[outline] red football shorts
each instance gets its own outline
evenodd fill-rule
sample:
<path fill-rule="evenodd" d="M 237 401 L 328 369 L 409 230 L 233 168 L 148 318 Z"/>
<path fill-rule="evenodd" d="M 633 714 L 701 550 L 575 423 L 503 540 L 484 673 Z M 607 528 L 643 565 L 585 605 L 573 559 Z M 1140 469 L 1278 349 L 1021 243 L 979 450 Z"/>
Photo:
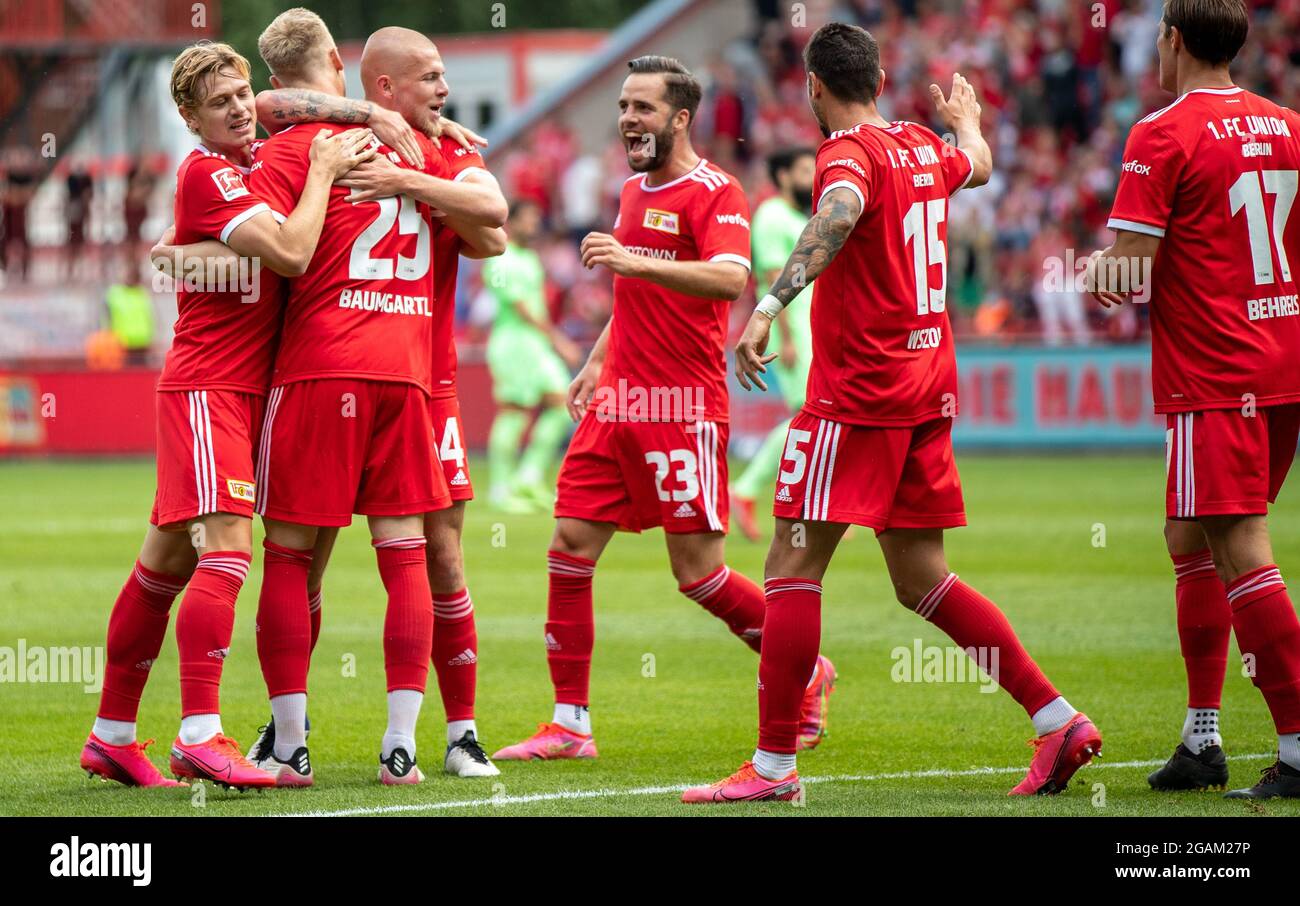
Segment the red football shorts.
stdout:
<path fill-rule="evenodd" d="M 1268 504 L 1276 500 L 1295 456 L 1300 428 L 1300 403 L 1254 409 L 1249 416 L 1239 408 L 1208 410 L 1167 415 L 1167 459 L 1166 516 L 1172 519 L 1194 519 L 1200 516 L 1266 514 Z"/>
<path fill-rule="evenodd" d="M 791 421 L 776 487 L 774 515 L 786 519 L 858 524 L 880 531 L 898 528 L 951 528 L 965 525 L 964 503 L 951 443 L 951 419 L 940 418 L 912 427 L 870 427 L 839 423 L 801 412 Z"/>
<path fill-rule="evenodd" d="M 463 441 L 463 434 L 459 403 L 456 396 L 430 399 L 430 412 L 432 423 L 433 454 L 436 467 L 440 466 L 452 501 L 464 501 L 473 499 L 473 490 L 468 461 Z"/>
<path fill-rule="evenodd" d="M 258 456 L 258 513 L 272 519 L 314 526 L 342 526 L 350 524 L 352 515 L 393 516 L 421 514 L 450 506 L 450 497 L 441 469 L 435 469 L 430 439 L 432 435 L 428 394 L 412 384 L 348 379 L 323 379 L 290 383 L 271 389 Z"/>
<path fill-rule="evenodd" d="M 160 391 L 156 394 L 157 418 L 157 490 L 150 522 L 161 528 L 175 528 L 197 517 L 213 513 L 229 513 L 252 518 L 256 491 L 253 453 L 259 440 L 266 398 L 261 395 L 227 390 L 196 390 L 192 391 Z"/>
<path fill-rule="evenodd" d="M 629 422 L 600 417 L 591 410 L 575 431 L 558 476 L 555 516 L 614 523 L 622 530 L 635 531 L 661 526 L 668 532 L 684 534 L 728 531 L 727 424 L 712 422 Z"/>

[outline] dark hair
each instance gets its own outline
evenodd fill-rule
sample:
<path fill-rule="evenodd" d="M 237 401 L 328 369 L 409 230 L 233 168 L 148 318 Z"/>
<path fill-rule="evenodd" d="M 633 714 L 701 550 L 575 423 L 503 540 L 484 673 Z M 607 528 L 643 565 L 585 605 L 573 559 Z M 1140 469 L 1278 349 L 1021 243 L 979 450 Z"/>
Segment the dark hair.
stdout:
<path fill-rule="evenodd" d="M 523 211 L 527 209 L 532 209 L 541 210 L 539 203 L 534 199 L 526 197 L 517 198 L 508 204 L 508 220 L 513 220 Z"/>
<path fill-rule="evenodd" d="M 806 146 L 782 148 L 772 153 L 767 159 L 767 165 L 769 176 L 773 185 L 779 185 L 777 176 L 779 172 L 791 169 L 796 162 L 806 156 L 815 156 L 815 150 Z"/>
<path fill-rule="evenodd" d="M 805 69 L 818 77 L 832 94 L 841 101 L 867 103 L 873 102 L 880 88 L 880 55 L 878 43 L 869 32 L 857 26 L 840 23 L 830 23 L 817 29 L 804 50 Z"/>
<path fill-rule="evenodd" d="M 644 55 L 628 62 L 629 71 L 634 74 L 659 74 L 663 76 L 665 85 L 664 96 L 675 112 L 682 109 L 687 110 L 690 118 L 690 125 L 693 125 L 702 96 L 702 89 L 700 84 L 687 67 L 675 58 L 657 55 Z"/>
<path fill-rule="evenodd" d="M 1218 66 L 1230 63 L 1245 44 L 1249 28 L 1248 14 L 1244 0 L 1164 0 L 1163 19 L 1166 31 L 1171 27 L 1178 29 L 1189 53 L 1198 60 L 1211 65 Z"/>

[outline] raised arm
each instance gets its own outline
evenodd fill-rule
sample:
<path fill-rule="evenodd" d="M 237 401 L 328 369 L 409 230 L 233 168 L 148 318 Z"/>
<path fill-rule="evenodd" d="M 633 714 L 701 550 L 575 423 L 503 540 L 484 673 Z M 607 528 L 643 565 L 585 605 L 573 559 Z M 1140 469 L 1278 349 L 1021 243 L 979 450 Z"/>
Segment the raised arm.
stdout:
<path fill-rule="evenodd" d="M 972 188 L 986 185 L 991 177 L 993 168 L 992 152 L 981 131 L 981 109 L 973 88 L 964 77 L 957 72 L 954 76 L 950 96 L 945 99 L 941 88 L 936 84 L 931 84 L 929 89 L 932 100 L 941 119 L 956 138 L 958 147 L 970 155 L 973 169 L 972 175 L 965 187 Z"/>
<path fill-rule="evenodd" d="M 366 124 L 381 141 L 396 151 L 412 166 L 423 168 L 425 161 L 414 131 L 400 114 L 365 100 L 355 100 L 311 90 L 287 88 L 261 91 L 256 98 L 257 119 L 269 133 L 274 134 L 292 124 L 324 121 L 351 124 Z"/>

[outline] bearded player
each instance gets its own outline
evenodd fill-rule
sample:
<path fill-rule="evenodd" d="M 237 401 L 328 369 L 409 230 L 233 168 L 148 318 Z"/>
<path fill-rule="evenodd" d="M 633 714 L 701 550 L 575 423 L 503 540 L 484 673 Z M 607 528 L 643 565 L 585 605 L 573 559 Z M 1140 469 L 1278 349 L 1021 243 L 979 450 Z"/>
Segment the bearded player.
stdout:
<path fill-rule="evenodd" d="M 432 219 L 433 366 L 430 400 L 432 452 L 450 490 L 451 505 L 425 515 L 428 571 L 435 615 L 432 655 L 448 727 L 444 771 L 460 777 L 493 776 L 498 773 L 480 744 L 474 715 L 478 649 L 473 603 L 466 585 L 461 540 L 466 502 L 474 496 L 463 439 L 456 383 L 457 359 L 454 338 L 455 295 L 459 257 L 490 258 L 503 252 L 507 240 L 501 227 L 452 215 Z M 378 30 L 367 40 L 360 63 L 365 102 L 289 86 L 277 80 L 278 89 L 257 96 L 260 119 L 281 125 L 324 120 L 336 122 L 376 122 L 379 111 L 394 112 L 417 133 L 416 147 L 424 158 L 440 157 L 453 181 L 476 188 L 484 200 L 504 211 L 505 203 L 497 183 L 478 152 L 467 142 L 450 140 L 462 130 L 440 116 L 449 94 L 443 62 L 433 41 L 411 29 L 391 27 Z M 378 159 L 358 168 L 339 183 L 352 189 L 350 199 L 358 203 L 389 195 L 404 195 L 437 204 L 437 178 Z M 308 580 L 313 645 L 319 633 L 323 576 L 327 559 L 319 537 Z M 276 747 L 275 722 L 271 719 L 250 755 L 264 756 Z M 331 547 L 338 529 L 326 528 L 321 533 Z"/>
<path fill-rule="evenodd" d="M 1234 85 L 1228 68 L 1248 37 L 1248 15 L 1243 0 L 1165 0 L 1157 41 L 1161 87 L 1177 95 L 1176 102 L 1136 123 L 1129 135 L 1110 223 L 1117 241 L 1090 261 L 1097 299 L 1105 306 L 1119 304 L 1137 284 L 1120 285 L 1121 264 L 1149 263 L 1155 411 L 1167 415 L 1166 537 L 1176 576 L 1177 625 L 1188 677 L 1188 709 L 1181 740 L 1167 764 L 1148 778 L 1154 790 L 1222 787 L 1229 778 L 1218 721 L 1231 629 L 1242 653 L 1253 661 L 1252 680 L 1266 699 L 1278 736 L 1279 756 L 1253 787 L 1228 792 L 1230 798 L 1300 797 L 1300 625 L 1273 555 L 1265 517 L 1293 462 L 1300 432 L 1300 298 L 1290 262 L 1300 263 L 1300 219 L 1292 214 L 1300 173 L 1300 115 Z"/>
<path fill-rule="evenodd" d="M 827 139 L 817 154 L 816 212 L 772 290 L 758 305 L 737 348 L 736 371 L 743 386 L 767 389 L 760 375 L 774 356 L 764 354 L 772 319 L 815 279 L 812 316 L 814 352 L 806 403 L 789 430 L 775 497 L 776 530 L 765 565 L 766 612 L 759 675 L 760 736 L 754 758 L 728 779 L 685 791 L 685 802 L 722 802 L 796 798 L 800 793 L 795 754 L 804 679 L 816 662 L 820 635 L 822 578 L 849 523 L 875 529 L 899 601 L 948 634 L 960 648 L 1001 651 L 997 680 L 1027 712 L 1037 733 L 1030 771 L 1011 794 L 1057 793 L 1101 747 L 1101 737 L 1089 719 L 1068 705 L 1025 651 L 1002 611 L 947 569 L 942 530 L 966 524 L 950 436 L 956 385 L 955 357 L 946 307 L 945 223 L 949 196 L 964 187 L 985 185 L 992 171 L 992 155 L 980 132 L 980 109 L 970 85 L 958 74 L 946 100 L 937 85 L 929 88 L 940 117 L 959 140 L 955 150 L 922 125 L 884 120 L 875 104 L 884 86 L 878 46 L 867 30 L 837 23 L 819 29 L 805 49 L 810 104 Z"/>
<path fill-rule="evenodd" d="M 570 412 L 580 423 L 561 466 L 555 507 L 556 525 L 548 557 L 548 615 L 544 636 L 555 697 L 554 717 L 528 739 L 495 753 L 494 758 L 512 760 L 596 757 L 589 708 L 589 680 L 593 640 L 592 582 L 598 559 L 616 531 L 664 527 L 671 568 L 682 593 L 722 620 L 735 635 L 757 652 L 763 632 L 763 596 L 755 584 L 723 563 L 728 513 L 726 448 L 729 408 L 724 347 L 730 303 L 744 290 L 750 269 L 748 203 L 737 181 L 695 154 L 688 135 L 701 97 L 700 85 L 680 62 L 666 57 L 644 56 L 631 61 L 619 101 L 619 127 L 634 174 L 624 185 L 613 235 L 592 232 L 581 243 L 582 262 L 589 268 L 604 266 L 614 273 L 614 313 L 568 393 Z M 815 655 L 801 681 L 803 745 L 815 746 L 823 734 L 833 667 Z"/>
<path fill-rule="evenodd" d="M 251 561 L 251 519 L 255 495 L 254 462 L 282 312 L 279 275 L 294 276 L 305 270 L 321 231 L 332 180 L 371 155 L 366 132 L 332 138 L 307 136 L 309 161 L 300 198 L 278 219 L 246 184 L 256 126 L 247 61 L 227 45 L 202 42 L 183 51 L 172 65 L 171 93 L 186 124 L 203 142 L 180 164 L 175 201 L 175 238 L 181 244 L 217 239 L 266 265 L 254 281 L 253 296 L 181 285 L 176 292 L 179 312 L 174 340 L 158 384 L 158 487 L 150 528 L 135 568 L 113 607 L 107 639 L 108 665 L 98 716 L 80 759 L 83 769 L 129 785 L 169 786 L 136 739 L 136 715 L 147 676 L 160 651 L 174 597 L 189 582 L 176 622 L 183 720 L 171 754 L 171 770 L 178 777 L 243 788 L 273 786 L 274 778 L 251 765 L 223 730 L 219 710 L 219 680 L 231 646 L 236 600 Z"/>

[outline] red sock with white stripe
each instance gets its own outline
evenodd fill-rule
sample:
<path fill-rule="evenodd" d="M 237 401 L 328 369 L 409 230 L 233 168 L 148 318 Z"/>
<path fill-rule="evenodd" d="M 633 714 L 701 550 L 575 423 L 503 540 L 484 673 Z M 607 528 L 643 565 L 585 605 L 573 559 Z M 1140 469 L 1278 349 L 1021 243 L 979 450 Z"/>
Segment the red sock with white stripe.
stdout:
<path fill-rule="evenodd" d="M 766 606 L 759 670 L 759 738 L 754 763 L 760 774 L 773 780 L 782 779 L 793 770 L 801 707 L 809 677 L 815 668 L 820 645 L 821 605 L 822 585 L 810 578 L 768 578 L 764 585 Z"/>
<path fill-rule="evenodd" d="M 1232 613 L 1223 584 L 1216 572 L 1209 549 L 1192 554 L 1171 556 L 1176 578 L 1177 623 L 1181 652 L 1185 662 L 1188 690 L 1188 710 L 1182 732 L 1183 744 L 1195 754 L 1210 746 L 1223 744 L 1219 729 L 1219 710 L 1226 671 L 1229 642 L 1232 626 Z"/>
<path fill-rule="evenodd" d="M 761 649 L 761 640 L 765 609 L 764 595 L 757 585 L 742 574 L 733 572 L 725 564 L 705 578 L 679 588 L 682 594 L 695 601 L 707 611 L 727 624 L 730 631 L 758 653 Z"/>
<path fill-rule="evenodd" d="M 467 589 L 463 588 L 450 595 L 433 594 L 434 619 L 432 657 L 447 721 L 458 725 L 453 729 L 475 729 L 462 722 L 473 721 L 476 686 L 477 637 L 472 600 Z"/>
<path fill-rule="evenodd" d="M 184 589 L 187 578 L 150 571 L 137 561 L 114 603 L 109 620 L 106 643 L 106 664 L 101 698 L 94 733 L 103 741 L 112 745 L 126 745 L 135 740 L 135 725 L 140 699 L 152 665 L 161 651 L 174 598 Z"/>
<path fill-rule="evenodd" d="M 548 618 L 545 625 L 545 640 L 548 664 L 555 692 L 558 712 L 560 704 L 585 708 L 589 706 L 589 679 L 594 637 L 594 623 L 592 590 L 595 562 L 550 549 L 548 553 Z"/>
<path fill-rule="evenodd" d="M 422 536 L 373 541 L 380 574 L 388 596 L 384 630 L 384 652 L 388 691 L 409 690 L 424 694 L 427 683 L 434 629 L 434 616 L 426 562 L 426 539 Z"/>
<path fill-rule="evenodd" d="M 1279 736 L 1300 733 L 1300 624 L 1278 568 L 1270 564 L 1241 575 L 1227 587 L 1227 597 L 1232 609 L 1233 626 L 1243 658 L 1254 667 L 1252 681 L 1265 697 Z M 1300 763 L 1291 766 L 1300 769 Z"/>
<path fill-rule="evenodd" d="M 249 569 L 251 554 L 240 551 L 213 551 L 200 557 L 194 574 L 180 603 L 176 631 L 179 659 L 182 717 L 219 714 L 219 691 L 224 659 L 228 656 L 233 632 L 236 600 Z"/>
<path fill-rule="evenodd" d="M 951 573 L 929 592 L 917 606 L 916 613 L 942 630 L 960 647 L 996 651 L 998 659 L 997 676 L 993 677 L 1029 714 L 1038 735 L 1044 735 L 1065 726 L 1076 712 L 1051 684 L 1024 648 L 1003 612 L 992 602 Z"/>

